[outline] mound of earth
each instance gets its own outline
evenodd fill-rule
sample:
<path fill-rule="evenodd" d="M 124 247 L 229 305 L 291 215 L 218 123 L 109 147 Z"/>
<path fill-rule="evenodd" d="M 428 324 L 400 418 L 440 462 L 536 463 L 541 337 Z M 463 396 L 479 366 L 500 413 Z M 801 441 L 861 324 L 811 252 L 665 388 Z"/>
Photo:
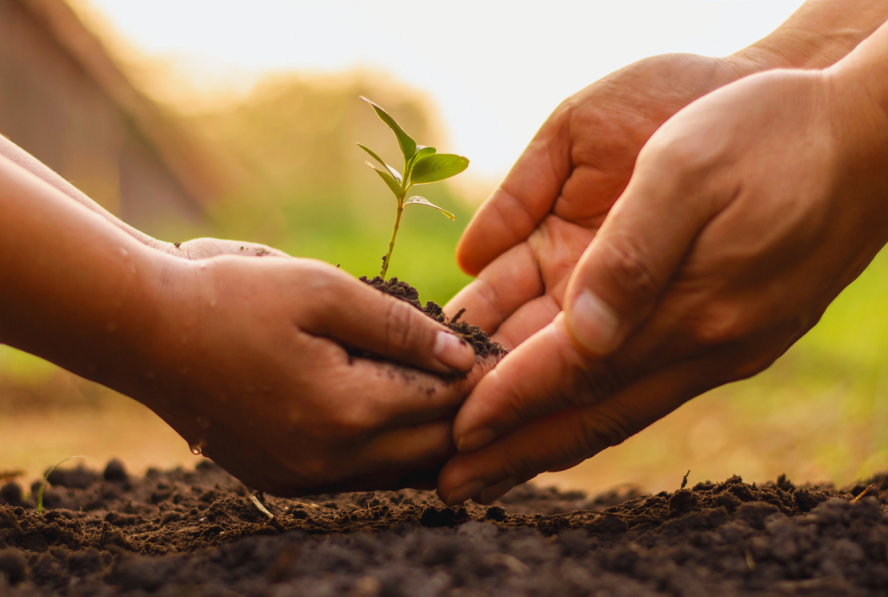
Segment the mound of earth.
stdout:
<path fill-rule="evenodd" d="M 795 486 L 784 478 L 759 486 L 746 484 L 738 477 L 668 493 L 641 496 L 629 489 L 592 498 L 580 493 L 520 486 L 492 507 L 469 505 L 446 509 L 431 492 L 409 490 L 314 496 L 299 499 L 261 498 L 272 519 L 259 510 L 243 485 L 207 460 L 192 471 L 150 471 L 143 477 L 130 477 L 121 463 L 113 460 L 102 473 L 84 468 L 54 471 L 45 493 L 46 512 L 41 516 L 19 485 L 7 482 L 0 490 L 0 594 L 21 597 L 59 594 L 72 596 L 113 595 L 322 595 L 326 596 L 551 595 L 641 596 L 654 595 L 885 595 L 888 588 L 888 510 L 881 503 L 888 498 L 888 474 L 874 478 L 875 486 L 861 499 L 853 501 L 871 481 L 840 490 L 827 486 Z"/>

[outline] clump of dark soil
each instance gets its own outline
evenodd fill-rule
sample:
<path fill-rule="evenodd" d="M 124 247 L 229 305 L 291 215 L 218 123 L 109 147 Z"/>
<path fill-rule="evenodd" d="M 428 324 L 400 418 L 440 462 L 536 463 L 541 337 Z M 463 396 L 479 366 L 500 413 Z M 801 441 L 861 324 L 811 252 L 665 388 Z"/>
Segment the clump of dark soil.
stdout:
<path fill-rule="evenodd" d="M 399 280 L 395 277 L 385 280 L 379 276 L 369 279 L 364 275 L 360 280 L 383 292 L 410 304 L 431 318 L 445 325 L 464 341 L 472 345 L 478 358 L 492 357 L 498 359 L 505 355 L 507 351 L 499 344 L 491 340 L 485 332 L 478 327 L 460 320 L 462 311 L 451 319 L 446 317 L 441 306 L 429 300 L 424 307 L 419 299 L 419 292 L 407 283 Z"/>
<path fill-rule="evenodd" d="M 7 482 L 0 496 L 0 594 L 18 597 L 46 595 L 322 595 L 326 596 L 547 595 L 645 596 L 650 595 L 886 595 L 888 578 L 888 475 L 876 476 L 874 489 L 853 503 L 869 482 L 838 490 L 830 486 L 795 486 L 784 478 L 759 486 L 743 483 L 739 477 L 669 493 L 642 496 L 627 488 L 592 499 L 581 493 L 521 486 L 490 507 L 471 504 L 447 509 L 431 492 L 408 490 L 315 496 L 295 499 L 267 498 L 264 503 L 275 518 L 270 519 L 251 502 L 244 486 L 207 460 L 194 471 L 150 471 L 143 477 L 130 477 L 121 463 L 112 461 L 103 473 L 82 468 L 55 471 L 45 495 L 46 513 L 39 516 L 22 488 Z"/>

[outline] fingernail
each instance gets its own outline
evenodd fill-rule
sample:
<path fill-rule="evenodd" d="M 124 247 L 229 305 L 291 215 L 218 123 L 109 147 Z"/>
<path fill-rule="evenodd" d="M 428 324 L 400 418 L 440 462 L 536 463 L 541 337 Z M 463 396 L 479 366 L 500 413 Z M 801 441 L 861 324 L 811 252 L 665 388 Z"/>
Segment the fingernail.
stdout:
<path fill-rule="evenodd" d="M 464 502 L 485 490 L 486 484 L 481 480 L 475 479 L 460 486 L 448 493 L 445 500 L 446 506 L 453 506 Z"/>
<path fill-rule="evenodd" d="M 475 430 L 463 435 L 457 442 L 457 450 L 460 452 L 470 452 L 481 448 L 489 443 L 496 438 L 496 434 L 489 428 Z"/>
<path fill-rule="evenodd" d="M 464 371 L 470 369 L 474 365 L 475 355 L 473 348 L 468 344 L 462 341 L 455 335 L 445 331 L 439 331 L 436 337 L 433 352 L 434 357 L 442 364 L 447 367 Z"/>
<path fill-rule="evenodd" d="M 589 291 L 583 291 L 573 304 L 572 308 L 566 313 L 569 330 L 576 340 L 587 350 L 598 355 L 607 355 L 615 349 L 618 338 L 619 320 L 617 315 L 610 306 Z"/>
<path fill-rule="evenodd" d="M 480 496 L 476 499 L 479 503 L 487 505 L 495 501 L 506 494 L 518 484 L 518 480 L 514 478 L 510 478 L 485 489 L 481 491 Z"/>

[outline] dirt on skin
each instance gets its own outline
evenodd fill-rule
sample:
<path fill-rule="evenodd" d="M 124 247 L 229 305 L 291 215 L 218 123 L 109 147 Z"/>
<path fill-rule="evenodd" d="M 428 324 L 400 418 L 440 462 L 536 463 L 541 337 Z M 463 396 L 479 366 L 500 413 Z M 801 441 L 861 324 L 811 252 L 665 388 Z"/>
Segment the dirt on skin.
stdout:
<path fill-rule="evenodd" d="M 464 313 L 458 313 L 451 319 L 446 317 L 441 306 L 431 301 L 426 302 L 424 307 L 420 301 L 418 291 L 407 283 L 399 280 L 395 277 L 385 280 L 378 276 L 371 279 L 364 276 L 360 280 L 383 292 L 410 304 L 433 319 L 445 325 L 464 341 L 472 345 L 478 358 L 492 357 L 498 360 L 508 352 L 499 344 L 491 340 L 485 332 L 478 327 L 459 320 Z"/>
<path fill-rule="evenodd" d="M 433 493 L 413 490 L 326 495 L 295 499 L 265 498 L 264 504 L 275 517 L 271 520 L 252 503 L 244 486 L 208 460 L 192 471 L 150 471 L 142 478 L 129 477 L 120 461 L 111 461 L 102 473 L 83 468 L 54 471 L 45 493 L 46 512 L 40 516 L 15 481 L 0 490 L 0 594 L 17 597 L 45 595 L 319 595 L 323 596 L 554 595 L 638 596 L 659 595 L 888 595 L 888 506 L 888 474 L 875 477 L 875 487 L 860 500 L 851 502 L 871 481 L 839 490 L 829 486 L 795 486 L 784 478 L 759 486 L 746 484 L 738 477 L 668 493 L 639 495 L 628 488 L 591 499 L 581 493 L 520 486 L 491 507 L 470 504 L 446 509 Z"/>

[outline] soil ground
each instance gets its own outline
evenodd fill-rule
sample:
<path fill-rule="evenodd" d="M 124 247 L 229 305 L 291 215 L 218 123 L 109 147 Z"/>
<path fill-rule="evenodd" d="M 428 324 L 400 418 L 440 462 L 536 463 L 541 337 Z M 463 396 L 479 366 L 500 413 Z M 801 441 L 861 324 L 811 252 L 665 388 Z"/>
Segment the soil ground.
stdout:
<path fill-rule="evenodd" d="M 838 490 L 828 486 L 795 486 L 785 478 L 757 487 L 735 477 L 719 483 L 700 483 L 688 489 L 643 496 L 629 490 L 593 497 L 522 485 L 491 507 L 470 505 L 446 509 L 432 493 L 412 490 L 315 496 L 296 499 L 264 498 L 271 520 L 252 503 L 244 486 L 207 460 L 192 471 L 150 471 L 143 477 L 130 477 L 120 461 L 111 461 L 102 473 L 81 468 L 54 471 L 45 493 L 46 512 L 40 516 L 15 481 L 0 490 L 0 594 L 18 597 L 45 595 L 327 595 L 331 596 L 540 595 L 640 596 L 645 595 L 888 595 L 888 506 L 888 475 L 877 476 L 873 490 L 852 503 L 871 481 Z"/>

